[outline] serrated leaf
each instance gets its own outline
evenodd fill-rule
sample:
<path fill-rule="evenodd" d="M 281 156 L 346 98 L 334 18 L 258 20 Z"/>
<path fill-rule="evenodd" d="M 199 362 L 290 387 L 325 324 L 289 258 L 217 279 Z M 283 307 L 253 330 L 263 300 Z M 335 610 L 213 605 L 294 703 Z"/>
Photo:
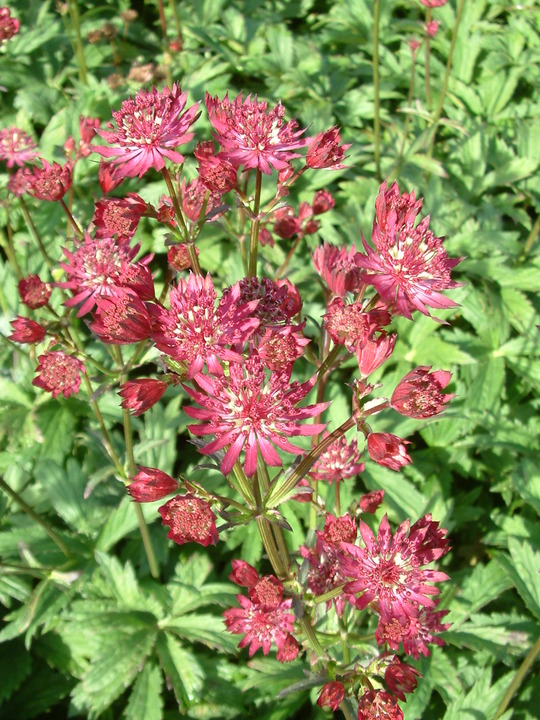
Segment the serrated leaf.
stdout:
<path fill-rule="evenodd" d="M 52 401 L 47 403 L 40 408 L 37 413 L 37 421 L 43 436 L 43 440 L 40 451 L 40 456 L 44 459 L 49 459 L 54 460 L 61 464 L 73 445 L 73 436 L 75 428 L 75 419 L 69 408 L 68 404 L 60 403 Z"/>
<path fill-rule="evenodd" d="M 158 636 L 156 647 L 160 664 L 173 690 L 181 712 L 187 710 L 196 700 L 203 684 L 204 673 L 195 656 L 190 652 L 183 648 L 179 641 L 170 635 L 162 632 Z"/>
<path fill-rule="evenodd" d="M 491 685 L 492 669 L 487 667 L 476 681 L 469 692 L 461 694 L 448 708 L 442 720 L 491 720 L 514 674 L 513 672 L 499 679 L 495 684 Z"/>
<path fill-rule="evenodd" d="M 125 720 L 161 720 L 163 716 L 163 699 L 161 694 L 162 682 L 163 678 L 160 669 L 151 662 L 147 662 L 139 673 L 134 683 L 130 697 L 124 713 Z"/>
<path fill-rule="evenodd" d="M 454 596 L 449 604 L 450 613 L 445 621 L 452 622 L 452 630 L 456 631 L 475 613 L 483 607 L 497 598 L 505 591 L 511 587 L 511 582 L 502 568 L 494 560 L 485 565 L 478 564 L 464 580 L 460 592 Z"/>
<path fill-rule="evenodd" d="M 44 484 L 50 497 L 51 503 L 58 514 L 76 532 L 87 534 L 92 530 L 88 517 L 89 504 L 84 499 L 84 491 L 86 480 L 80 467 L 76 460 L 72 458 L 68 458 L 65 471 L 58 463 L 49 461 L 45 464 L 42 460 L 36 464 L 35 472 L 36 476 L 45 478 Z"/>
<path fill-rule="evenodd" d="M 96 549 L 106 552 L 110 550 L 113 546 L 136 528 L 138 523 L 133 502 L 128 497 L 124 497 L 120 503 L 109 515 L 96 542 Z"/>
<path fill-rule="evenodd" d="M 223 618 L 205 614 L 191 614 L 178 617 L 173 617 L 167 618 L 159 623 L 160 628 L 166 631 L 172 631 L 190 642 L 198 642 L 222 651 L 234 653 L 237 648 L 237 640 L 231 634 L 226 631 Z"/>
<path fill-rule="evenodd" d="M 477 652 L 486 651 L 499 660 L 507 660 L 510 655 L 522 655 L 524 648 L 531 644 L 536 632 L 535 623 L 519 616 L 498 614 L 487 615 L 476 613 L 471 620 L 463 624 L 460 629 L 455 631 L 451 628 L 443 635 L 446 643 L 468 648 Z"/>
<path fill-rule="evenodd" d="M 514 486 L 522 498 L 532 506 L 540 516 L 540 474 L 537 463 L 528 458 L 524 458 L 516 469 L 512 476 Z"/>
<path fill-rule="evenodd" d="M 531 613 L 540 621 L 540 552 L 534 550 L 532 546 L 526 541 L 510 537 L 508 541 L 510 556 L 502 553 L 496 556 L 496 560 L 504 569 Z"/>
<path fill-rule="evenodd" d="M 30 674 L 32 667 L 31 657 L 21 642 L 12 641 L 2 645 L 0 655 L 0 676 L 2 680 L 0 684 L 0 708 L 4 701 L 10 697 L 13 693 L 21 684 L 25 677 Z"/>

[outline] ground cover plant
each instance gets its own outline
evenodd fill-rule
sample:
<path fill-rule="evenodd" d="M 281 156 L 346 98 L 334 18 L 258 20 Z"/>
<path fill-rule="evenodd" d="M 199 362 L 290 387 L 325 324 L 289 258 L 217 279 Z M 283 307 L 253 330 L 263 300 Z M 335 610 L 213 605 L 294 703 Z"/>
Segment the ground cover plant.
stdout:
<path fill-rule="evenodd" d="M 540 699 L 535 673 L 540 649 L 540 529 L 538 306 L 540 14 L 534 4 L 454 0 L 217 0 L 137 3 L 14 2 L 0 10 L 0 300 L 1 305 L 0 384 L 0 717 L 13 718 L 258 718 L 533 719 Z"/>

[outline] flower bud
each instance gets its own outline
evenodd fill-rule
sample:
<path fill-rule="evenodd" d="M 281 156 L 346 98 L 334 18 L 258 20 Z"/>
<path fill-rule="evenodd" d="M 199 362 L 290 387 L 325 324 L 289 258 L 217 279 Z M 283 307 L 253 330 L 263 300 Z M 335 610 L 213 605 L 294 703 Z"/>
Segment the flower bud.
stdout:
<path fill-rule="evenodd" d="M 164 472 L 154 468 L 139 466 L 137 475 L 132 478 L 132 482 L 127 487 L 127 492 L 135 501 L 140 503 L 160 500 L 178 490 L 178 482 Z"/>

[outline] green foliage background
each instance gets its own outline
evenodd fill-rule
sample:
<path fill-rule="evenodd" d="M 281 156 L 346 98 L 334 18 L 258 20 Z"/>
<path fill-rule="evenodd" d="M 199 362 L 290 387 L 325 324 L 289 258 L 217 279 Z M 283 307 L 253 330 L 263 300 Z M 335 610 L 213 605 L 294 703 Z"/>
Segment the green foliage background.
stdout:
<path fill-rule="evenodd" d="M 540 13 L 532 0 L 516 5 L 495 0 L 465 2 L 441 122 L 434 128 L 424 94 L 423 50 L 419 50 L 412 106 L 407 105 L 412 59 L 407 40 L 421 36 L 422 6 L 413 0 L 381 0 L 382 175 L 425 198 L 424 208 L 450 255 L 465 257 L 455 276 L 464 284 L 451 295 L 461 307 L 439 313 L 448 325 L 422 317 L 398 323 L 399 340 L 385 379 L 385 391 L 416 364 L 452 369 L 457 397 L 443 418 L 422 426 L 414 420 L 385 420 L 380 428 L 413 440 L 413 464 L 398 475 L 370 463 L 363 477 L 366 487 L 386 489 L 387 508 L 394 523 L 429 512 L 450 530 L 453 549 L 443 568 L 452 576 L 441 601 L 450 611 L 446 646 L 417 664 L 424 678 L 404 709 L 405 719 L 491 720 L 529 650 L 537 640 L 540 609 L 539 330 L 540 101 Z M 68 552 L 67 559 L 41 526 L 5 494 L 0 495 L 0 718 L 75 717 L 162 720 L 184 713 L 191 718 L 320 718 L 328 716 L 309 702 L 309 685 L 276 701 L 276 693 L 304 680 L 304 660 L 284 666 L 269 657 L 238 661 L 237 638 L 224 633 L 220 612 L 234 603 L 235 587 L 226 580 L 232 556 L 258 563 L 262 550 L 251 528 L 236 532 L 211 552 L 170 545 L 153 505 L 144 508 L 165 579 L 161 585 L 150 578 L 133 508 L 114 479 L 88 403 L 81 396 L 54 401 L 31 385 L 36 362 L 32 349 L 0 343 L 0 473 L 32 509 L 49 520 Z M 313 135 L 337 123 L 350 149 L 347 170 L 320 173 L 301 182 L 292 200 L 311 199 L 314 189 L 329 188 L 337 198 L 336 209 L 324 217 L 319 237 L 294 258 L 288 275 L 305 297 L 306 314 L 321 312 L 321 299 L 312 289 L 309 251 L 321 240 L 359 245 L 361 234 L 369 236 L 378 187 L 373 156 L 374 87 L 372 73 L 373 2 L 366 0 L 184 0 L 175 4 L 184 47 L 179 53 L 164 49 L 155 2 L 136 4 L 140 16 L 125 29 L 119 12 L 130 7 L 126 2 L 87 2 L 79 8 L 87 76 L 83 78 L 73 50 L 77 42 L 71 15 L 60 15 L 52 2 L 10 2 L 21 23 L 21 33 L 0 49 L 0 126 L 18 125 L 39 139 L 40 152 L 50 160 L 61 159 L 65 137 L 76 132 L 79 114 L 110 119 L 110 111 L 141 86 L 133 79 L 110 83 L 112 73 L 126 75 L 133 64 L 153 63 L 189 91 L 189 101 L 243 91 L 284 105 Z M 187 422 L 178 392 L 136 421 L 138 463 L 203 479 L 194 450 L 179 436 Z M 0 242 L 6 250 L 8 226 L 12 229 L 17 259 L 25 273 L 45 270 L 18 206 L 7 207 L 4 175 L 0 176 Z M 241 269 L 228 241 L 213 227 L 200 240 L 203 267 L 217 273 L 223 286 L 237 280 Z M 435 14 L 442 24 L 431 50 L 432 106 L 439 100 L 457 4 L 451 0 Z M 32 202 L 33 217 L 53 258 L 60 259 L 64 222 L 57 207 Z M 9 335 L 9 322 L 20 310 L 14 273 L 3 252 L 0 261 L 1 332 Z M 73 207 L 76 216 L 91 218 L 97 166 L 92 156 L 79 166 Z M 530 672 L 521 682 L 503 719 L 534 720 L 540 689 Z M 111 43 L 85 40 L 107 20 L 117 29 L 116 50 L 123 57 L 116 68 Z M 343 420 L 349 400 L 342 383 L 333 382 L 330 422 Z M 105 394 L 99 401 L 107 423 L 119 425 L 122 417 L 115 394 Z M 144 250 L 163 251 L 163 237 L 148 225 L 138 235 Z M 161 184 L 132 185 L 147 201 L 158 199 Z M 262 258 L 279 265 L 287 249 L 263 248 Z M 169 41 L 177 34 L 170 4 L 165 4 Z M 203 113 L 197 134 L 210 128 Z M 361 491 L 360 486 L 346 490 L 349 501 Z M 121 452 L 121 432 L 112 432 Z"/>

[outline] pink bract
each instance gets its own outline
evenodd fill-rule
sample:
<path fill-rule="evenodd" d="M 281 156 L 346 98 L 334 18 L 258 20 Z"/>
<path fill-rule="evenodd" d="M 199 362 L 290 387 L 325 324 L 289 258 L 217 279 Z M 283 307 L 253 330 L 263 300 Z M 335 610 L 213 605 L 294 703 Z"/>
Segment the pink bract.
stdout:
<path fill-rule="evenodd" d="M 47 304 L 51 294 L 51 286 L 47 283 L 43 282 L 37 274 L 31 275 L 20 280 L 18 284 L 18 289 L 21 300 L 26 306 L 32 309 L 36 309 L 44 306 Z"/>
<path fill-rule="evenodd" d="M 329 483 L 338 482 L 354 477 L 364 470 L 364 463 L 359 462 L 362 453 L 358 451 L 357 440 L 353 439 L 349 444 L 344 436 L 340 436 L 328 449 L 321 453 L 309 472 L 309 476 L 316 481 L 324 481 Z M 328 432 L 323 433 L 322 439 L 328 436 Z"/>
<path fill-rule="evenodd" d="M 81 382 L 80 373 L 84 371 L 84 366 L 82 362 L 76 358 L 67 354 L 63 351 L 48 351 L 38 357 L 38 366 L 36 369 L 37 376 L 33 379 L 32 384 L 45 390 L 52 393 L 52 397 L 56 398 L 59 394 L 63 394 L 66 398 L 78 392 Z"/>
<path fill-rule="evenodd" d="M 51 202 L 55 202 L 61 200 L 70 188 L 72 184 L 72 167 L 69 162 L 62 166 L 54 161 L 52 165 L 45 160 L 41 158 L 42 168 L 35 166 L 31 169 L 26 167 L 23 172 L 27 182 L 27 193 L 38 199 Z"/>
<path fill-rule="evenodd" d="M 27 133 L 16 127 L 11 127 L 0 130 L 0 159 L 5 160 L 8 168 L 12 168 L 15 165 L 22 166 L 37 157 L 36 144 L 32 138 Z"/>
<path fill-rule="evenodd" d="M 126 488 L 129 495 L 137 502 L 142 503 L 160 500 L 178 490 L 178 482 L 169 475 L 158 469 L 142 466 L 138 466 L 136 475 L 131 478 L 131 482 Z"/>
<path fill-rule="evenodd" d="M 284 122 L 285 111 L 281 103 L 269 110 L 267 103 L 248 96 L 243 101 L 241 93 L 231 102 L 227 94 L 222 100 L 207 93 L 205 99 L 210 121 L 215 131 L 214 136 L 222 149 L 219 155 L 236 167 L 242 165 L 246 168 L 256 168 L 266 174 L 271 174 L 272 168 L 280 170 L 287 168 L 290 160 L 300 156 L 293 151 L 306 145 L 309 141 L 299 137 L 306 131 L 298 128 L 298 124 L 295 120 Z"/>
<path fill-rule="evenodd" d="M 203 546 L 214 545 L 220 540 L 215 523 L 216 517 L 208 503 L 188 493 L 184 495 L 177 495 L 157 510 L 162 517 L 163 524 L 171 527 L 167 537 L 178 544 L 183 544 L 189 542 L 195 542 Z"/>
<path fill-rule="evenodd" d="M 445 404 L 453 398 L 454 394 L 444 394 L 440 391 L 450 383 L 452 373 L 442 370 L 430 372 L 432 366 L 419 366 L 402 378 L 393 393 L 390 402 L 391 406 L 399 413 L 408 417 L 423 419 L 435 416 L 443 411 Z"/>
<path fill-rule="evenodd" d="M 125 382 L 118 393 L 123 399 L 121 404 L 122 408 L 131 410 L 133 416 L 138 416 L 142 414 L 160 400 L 168 386 L 166 382 L 157 379 L 147 378 L 141 378 L 139 379 Z"/>
<path fill-rule="evenodd" d="M 180 86 L 175 83 L 171 89 L 166 87 L 161 92 L 154 88 L 150 91 L 140 90 L 135 97 L 124 101 L 120 110 L 112 113 L 116 126 L 111 122 L 107 124 L 108 130 L 97 129 L 98 134 L 111 146 L 93 146 L 93 151 L 107 158 L 113 158 L 112 163 L 116 168 L 115 175 L 123 177 L 142 177 L 151 167 L 160 172 L 165 166 L 165 158 L 177 164 L 183 163 L 185 158 L 175 148 L 190 141 L 195 133 L 187 131 L 197 118 L 198 103 L 182 113 L 186 104 L 187 92 L 182 93 Z"/>
<path fill-rule="evenodd" d="M 359 700 L 357 720 L 403 720 L 403 713 L 397 704 L 397 700 L 389 693 L 385 691 L 375 691 L 371 690 L 364 693 Z"/>
<path fill-rule="evenodd" d="M 322 246 L 316 249 L 312 256 L 313 263 L 316 271 L 334 295 L 344 298 L 348 292 L 357 292 L 361 286 L 361 271 L 356 264 L 355 259 L 357 252 L 355 247 L 348 248 L 334 246 L 325 242 Z"/>

